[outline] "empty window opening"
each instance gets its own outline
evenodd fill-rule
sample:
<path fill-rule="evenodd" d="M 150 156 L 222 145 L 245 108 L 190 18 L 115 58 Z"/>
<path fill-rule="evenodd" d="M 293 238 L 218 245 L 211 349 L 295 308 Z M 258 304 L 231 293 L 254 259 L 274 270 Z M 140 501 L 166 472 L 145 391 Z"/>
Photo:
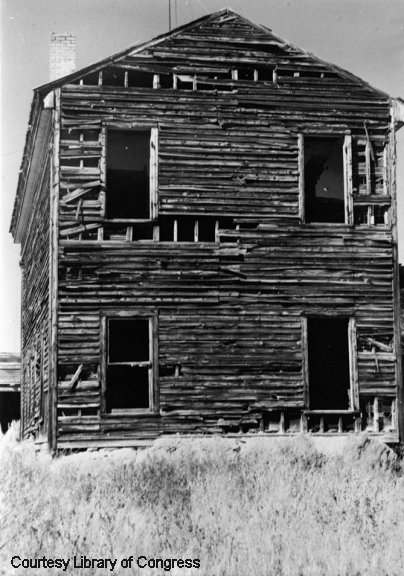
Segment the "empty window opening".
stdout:
<path fill-rule="evenodd" d="M 348 318 L 309 318 L 307 323 L 308 331 L 308 363 L 310 410 L 346 410 L 350 408 L 350 368 L 348 334 Z"/>
<path fill-rule="evenodd" d="M 150 148 L 150 131 L 118 131 L 108 130 L 107 135 L 107 162 L 106 185 L 107 189 L 106 208 L 106 216 L 110 219 L 146 219 L 150 217 L 150 183 L 149 170 Z"/>
<path fill-rule="evenodd" d="M 304 178 L 305 222 L 343 223 L 345 219 L 344 184 L 343 149 L 343 138 L 318 138 L 304 137 Z"/>
<path fill-rule="evenodd" d="M 109 318 L 107 325 L 107 355 L 106 378 L 106 412 L 136 409 L 149 409 L 151 405 L 151 397 L 152 367 L 150 349 L 150 320 L 146 318 L 135 318 L 115 319 Z"/>

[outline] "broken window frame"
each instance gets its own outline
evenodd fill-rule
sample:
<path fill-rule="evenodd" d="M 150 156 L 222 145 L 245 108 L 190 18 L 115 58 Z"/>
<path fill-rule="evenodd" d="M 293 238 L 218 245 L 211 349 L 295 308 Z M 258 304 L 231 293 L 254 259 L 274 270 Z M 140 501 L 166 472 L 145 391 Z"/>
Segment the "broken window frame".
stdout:
<path fill-rule="evenodd" d="M 349 133 L 340 134 L 314 133 L 306 133 L 308 134 L 298 133 L 298 161 L 299 183 L 299 218 L 301 223 L 306 223 L 312 225 L 321 225 L 332 226 L 344 224 L 347 225 L 353 225 L 353 196 L 352 173 L 352 135 Z M 344 222 L 306 222 L 305 207 L 305 170 L 304 141 L 305 137 L 312 139 L 322 139 L 343 138 L 342 150 L 343 156 L 343 171 L 344 193 Z"/>
<path fill-rule="evenodd" d="M 158 366 L 158 317 L 156 311 L 148 308 L 134 311 L 110 310 L 100 313 L 100 352 L 101 356 L 100 361 L 101 393 L 101 413 L 105 416 L 113 416 L 111 417 L 130 415 L 148 415 L 159 412 Z M 107 369 L 109 364 L 108 357 L 108 320 L 148 320 L 149 324 L 149 365 L 148 369 L 149 385 L 149 406 L 140 408 L 118 408 L 107 410 L 107 395 L 108 391 L 107 374 Z M 144 362 L 128 361 L 121 364 L 133 366 L 137 364 L 145 364 Z"/>
<path fill-rule="evenodd" d="M 150 222 L 156 222 L 158 215 L 158 127 L 140 124 L 125 126 L 107 122 L 109 123 L 103 123 L 101 130 L 101 152 L 100 173 L 101 191 L 100 195 L 101 209 L 101 216 L 106 222 L 125 223 L 132 224 Z M 149 177 L 149 218 L 109 218 L 106 209 L 108 191 L 107 188 L 107 157 L 108 153 L 107 144 L 107 137 L 108 131 L 115 132 L 132 133 L 150 131 Z"/>
<path fill-rule="evenodd" d="M 303 395 L 304 409 L 310 411 L 309 365 L 308 356 L 308 319 L 340 319 L 344 318 L 348 319 L 348 337 L 349 359 L 349 379 L 350 383 L 349 390 L 349 407 L 347 411 L 336 409 L 330 411 L 336 414 L 343 412 L 353 412 L 359 410 L 359 395 L 358 372 L 357 335 L 357 325 L 356 318 L 347 314 L 336 315 L 334 314 L 309 314 L 301 317 L 301 334 L 302 356 Z"/>

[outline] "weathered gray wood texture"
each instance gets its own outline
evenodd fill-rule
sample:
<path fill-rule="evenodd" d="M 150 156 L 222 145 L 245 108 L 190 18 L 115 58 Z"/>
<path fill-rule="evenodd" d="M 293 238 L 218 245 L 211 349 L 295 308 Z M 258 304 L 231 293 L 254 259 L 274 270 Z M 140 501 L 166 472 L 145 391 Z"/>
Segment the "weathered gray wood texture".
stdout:
<path fill-rule="evenodd" d="M 29 222 L 21 249 L 22 287 L 21 329 L 22 333 L 21 394 L 21 428 L 23 436 L 36 435 L 47 430 L 49 388 L 49 248 L 50 244 L 49 229 L 50 218 L 49 209 L 50 187 L 50 162 L 51 126 L 49 123 L 45 138 L 44 153 L 37 171 L 36 189 L 33 198 Z"/>
<path fill-rule="evenodd" d="M 390 99 L 358 79 L 276 39 L 268 30 L 254 26 L 231 12 L 224 12 L 144 49 L 125 54 L 92 76 L 61 86 L 61 116 L 59 240 L 57 437 L 59 446 L 115 444 L 151 439 L 163 433 L 219 431 L 223 422 L 237 426 L 245 422 L 260 423 L 259 411 L 286 410 L 298 412 L 304 409 L 304 360 L 301 318 L 307 315 L 340 315 L 356 318 L 357 371 L 361 409 L 378 397 L 391 404 L 396 395 L 396 351 L 394 337 L 393 252 L 391 217 L 375 224 L 374 206 L 381 205 L 390 211 Z M 103 150 L 104 126 L 158 128 L 158 219 L 206 216 L 232 219 L 233 226 L 219 229 L 220 243 L 128 241 L 127 228 L 105 221 L 105 161 Z M 108 309 L 133 310 L 147 306 L 158 312 L 159 413 L 129 417 L 102 414 L 100 375 L 100 313 Z M 360 225 L 336 224 L 301 224 L 299 213 L 299 138 L 300 134 L 352 135 L 352 210 L 365 206 L 366 222 Z M 33 287 L 40 275 L 31 279 L 27 252 L 23 309 L 24 354 L 26 358 L 36 338 L 30 327 L 40 331 L 47 318 L 45 279 L 34 297 Z M 35 258 L 47 268 L 47 223 L 41 218 Z M 47 215 L 47 186 L 35 209 Z M 149 73 L 150 87 L 136 86 L 141 71 Z M 121 86 L 107 84 L 113 76 L 122 78 Z M 81 364 L 82 370 L 74 388 L 70 383 Z"/>

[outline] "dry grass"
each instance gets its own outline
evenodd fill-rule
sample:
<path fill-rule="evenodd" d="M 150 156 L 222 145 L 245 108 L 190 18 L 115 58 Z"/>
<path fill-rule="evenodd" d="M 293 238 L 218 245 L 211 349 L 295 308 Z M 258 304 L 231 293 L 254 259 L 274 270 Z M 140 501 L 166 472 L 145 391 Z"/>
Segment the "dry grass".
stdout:
<path fill-rule="evenodd" d="M 110 571 L 70 569 L 65 573 L 54 569 L 9 571 L 11 556 L 65 558 L 83 555 L 99 558 L 122 558 L 143 555 L 153 558 L 200 558 L 201 569 L 115 569 L 114 574 L 223 576 L 402 576 L 404 563 L 404 482 L 402 466 L 388 449 L 365 438 L 347 440 L 343 456 L 323 456 L 316 451 L 309 439 L 300 437 L 274 442 L 256 439 L 245 442 L 225 439 L 175 440 L 160 441 L 151 449 L 138 453 L 128 450 L 78 454 L 51 460 L 46 454 L 36 454 L 31 443 L 17 443 L 11 433 L 0 440 L 0 562 L 4 574 L 47 575 L 72 574 L 105 576 Z"/>

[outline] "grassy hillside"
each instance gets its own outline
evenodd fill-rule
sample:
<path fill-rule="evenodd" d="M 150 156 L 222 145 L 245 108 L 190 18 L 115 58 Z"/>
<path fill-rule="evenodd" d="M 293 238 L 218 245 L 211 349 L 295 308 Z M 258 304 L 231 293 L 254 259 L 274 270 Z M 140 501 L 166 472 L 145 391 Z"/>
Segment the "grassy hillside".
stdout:
<path fill-rule="evenodd" d="M 173 440 L 159 442 L 153 448 L 136 453 L 130 450 L 91 452 L 61 457 L 53 461 L 45 454 L 36 454 L 31 443 L 17 444 L 10 433 L 0 440 L 0 575 L 58 576 L 63 574 L 92 575 L 120 574 L 124 575 L 225 576 L 402 576 L 404 564 L 404 480 L 402 466 L 388 449 L 365 438 L 347 440 L 343 456 L 325 456 L 318 453 L 308 439 L 301 437 L 275 441 L 255 439 L 246 442 L 227 439 Z M 22 558 L 62 558 L 71 561 L 66 571 L 50 568 L 11 570 L 10 560 L 15 554 Z M 108 568 L 72 568 L 73 556 L 118 559 L 113 572 Z M 120 561 L 130 556 L 166 560 L 165 568 L 121 568 Z M 173 559 L 200 560 L 200 568 L 171 567 Z"/>

